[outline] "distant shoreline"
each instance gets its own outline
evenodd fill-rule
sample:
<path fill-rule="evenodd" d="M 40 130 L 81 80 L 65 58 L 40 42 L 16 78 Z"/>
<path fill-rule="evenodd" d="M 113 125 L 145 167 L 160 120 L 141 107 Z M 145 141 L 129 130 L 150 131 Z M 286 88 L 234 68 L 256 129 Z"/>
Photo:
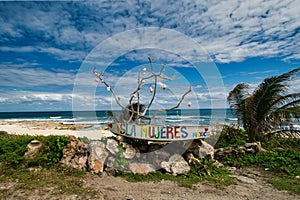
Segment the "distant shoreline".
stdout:
<path fill-rule="evenodd" d="M 86 137 L 90 139 L 100 139 L 103 137 L 108 137 L 114 135 L 108 130 L 101 129 L 97 128 L 91 128 L 91 126 L 87 124 L 85 125 L 66 125 L 54 122 L 44 121 L 16 121 L 0 120 L 0 131 L 4 131 L 9 134 L 24 135 L 28 134 L 29 135 L 42 135 L 46 136 L 51 135 L 73 135 L 76 137 Z"/>

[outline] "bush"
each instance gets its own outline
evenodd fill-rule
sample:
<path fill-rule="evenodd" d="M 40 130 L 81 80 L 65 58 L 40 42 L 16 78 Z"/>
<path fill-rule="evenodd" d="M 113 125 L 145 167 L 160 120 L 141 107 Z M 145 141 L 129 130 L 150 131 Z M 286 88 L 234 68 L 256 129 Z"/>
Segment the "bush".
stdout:
<path fill-rule="evenodd" d="M 244 154 L 232 155 L 224 157 L 220 160 L 222 162 L 227 165 L 231 166 L 240 167 L 254 166 L 255 165 L 261 167 L 266 168 L 269 170 L 277 172 L 282 172 L 288 175 L 300 175 L 300 166 L 299 159 L 300 161 L 300 156 L 299 152 L 293 149 L 273 149 L 273 150 L 262 152 L 260 152 L 256 154 Z"/>
<path fill-rule="evenodd" d="M 25 165 L 26 164 L 29 166 L 37 165 L 44 166 L 50 166 L 54 164 L 59 162 L 62 156 L 62 150 L 67 147 L 70 141 L 67 137 L 63 136 L 40 136 L 18 135 L 0 135 L 0 162 L 1 162 L 7 165 L 13 165 L 22 163 L 24 160 L 24 154 L 27 150 L 27 146 L 30 141 L 35 140 L 39 140 L 42 144 L 42 152 L 34 158 L 30 160 L 26 161 Z"/>
<path fill-rule="evenodd" d="M 222 148 L 230 146 L 234 146 L 245 145 L 246 142 L 248 137 L 247 133 L 236 125 L 224 125 L 217 143 L 216 142 L 215 148 Z"/>
<path fill-rule="evenodd" d="M 27 144 L 35 138 L 33 136 L 23 135 L 10 135 L 6 134 L 4 135 L 0 135 L 0 162 L 1 162 L 5 164 L 18 164 L 24 160 L 23 154 L 27 151 Z"/>

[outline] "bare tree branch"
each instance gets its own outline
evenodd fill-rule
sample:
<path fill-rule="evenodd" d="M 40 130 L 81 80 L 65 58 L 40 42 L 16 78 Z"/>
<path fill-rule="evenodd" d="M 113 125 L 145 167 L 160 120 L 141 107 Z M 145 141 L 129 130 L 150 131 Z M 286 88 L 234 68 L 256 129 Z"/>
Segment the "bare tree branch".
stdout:
<path fill-rule="evenodd" d="M 167 112 L 178 108 L 183 101 L 186 95 L 191 92 L 191 86 L 190 86 L 188 91 L 182 95 L 182 96 L 179 100 L 179 101 L 175 106 L 168 109 L 162 109 L 156 110 L 154 114 L 151 117 L 145 116 L 148 110 L 149 110 L 153 103 L 155 99 L 157 93 L 157 89 L 158 79 L 167 80 L 172 80 L 172 79 L 163 75 L 163 72 L 166 66 L 167 65 L 162 65 L 161 69 L 160 69 L 159 73 L 155 73 L 153 69 L 151 57 L 148 57 L 149 62 L 150 66 L 150 75 L 146 77 L 141 78 L 140 75 L 140 70 L 138 73 L 138 83 L 136 90 L 131 93 L 129 99 L 129 106 L 123 106 L 120 101 L 120 100 L 113 89 L 110 86 L 103 78 L 103 73 L 97 73 L 96 71 L 96 67 L 94 67 L 93 72 L 100 81 L 109 89 L 113 96 L 116 102 L 122 109 L 127 111 L 130 113 L 130 117 L 127 121 L 127 123 L 131 122 L 136 113 L 137 117 L 138 123 L 140 123 L 140 119 L 144 119 L 149 120 L 148 124 L 150 124 L 159 112 Z M 154 85 L 153 94 L 148 104 L 143 111 L 144 112 L 140 112 L 140 93 L 142 85 L 147 80 L 152 78 L 154 78 Z M 136 98 L 137 96 L 137 111 L 134 109 L 133 104 L 133 99 Z M 146 122 L 141 122 L 144 123 Z"/>
<path fill-rule="evenodd" d="M 177 105 L 174 106 L 174 107 L 167 109 L 162 109 L 156 110 L 154 114 L 152 115 L 151 119 L 153 120 L 159 112 L 167 112 L 177 109 L 180 105 L 184 99 L 187 94 L 191 92 L 191 86 L 190 86 L 188 91 L 182 95 L 182 96 L 177 104 Z"/>

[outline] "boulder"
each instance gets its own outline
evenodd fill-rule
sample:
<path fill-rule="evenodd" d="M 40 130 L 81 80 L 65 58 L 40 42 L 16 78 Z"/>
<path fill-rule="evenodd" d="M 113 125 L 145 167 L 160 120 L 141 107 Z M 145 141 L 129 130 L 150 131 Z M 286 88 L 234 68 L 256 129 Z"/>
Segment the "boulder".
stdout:
<path fill-rule="evenodd" d="M 168 162 L 165 162 L 165 161 L 161 163 L 161 167 L 166 171 L 173 174 L 174 175 L 184 174 L 190 171 L 190 167 L 188 163 L 186 162 L 182 156 L 178 154 L 175 154 L 171 156 Z"/>
<path fill-rule="evenodd" d="M 161 164 L 161 162 L 166 161 L 168 161 L 170 157 L 170 153 L 167 152 L 161 149 L 159 149 L 159 150 L 151 152 L 146 153 L 144 154 L 146 157 L 144 159 L 146 162 L 151 164 L 157 167 L 158 168 L 160 168 Z"/>
<path fill-rule="evenodd" d="M 66 148 L 62 150 L 63 155 L 61 160 L 60 163 L 65 166 L 77 169 L 82 170 L 86 169 L 86 165 L 88 157 L 88 152 L 86 144 L 77 139 L 75 136 L 68 136 L 69 140 L 70 138 L 70 143 L 69 148 Z"/>
<path fill-rule="evenodd" d="M 88 162 L 89 170 L 94 173 L 103 173 L 104 169 L 104 164 L 107 157 L 109 155 L 106 149 L 105 143 L 104 143 L 100 141 L 94 141 L 90 143 L 88 148 L 90 153 L 89 157 L 88 158 Z"/>
<path fill-rule="evenodd" d="M 1 130 L 0 131 L 0 135 L 8 135 L 8 132 Z"/>
<path fill-rule="evenodd" d="M 136 155 L 139 156 L 140 154 L 139 155 L 139 150 L 135 148 L 131 145 L 125 142 L 121 142 L 121 143 L 123 147 L 124 149 L 125 147 L 124 157 L 127 159 L 133 159 Z"/>
<path fill-rule="evenodd" d="M 200 140 L 195 140 L 189 147 L 187 151 L 190 152 L 192 152 L 196 157 L 200 158 L 204 158 L 208 156 L 208 157 L 213 158 L 214 156 L 215 151 L 213 147 L 211 145 L 204 141 Z"/>
<path fill-rule="evenodd" d="M 135 174 L 140 174 L 147 175 L 149 173 L 154 172 L 156 171 L 153 165 L 146 163 L 130 163 L 129 166 L 130 171 Z"/>
<path fill-rule="evenodd" d="M 185 157 L 188 163 L 190 164 L 194 162 L 195 159 L 196 161 L 196 158 L 195 158 L 193 153 L 189 152 L 185 154 Z"/>
<path fill-rule="evenodd" d="M 106 145 L 106 149 L 113 155 L 117 155 L 115 154 L 119 152 L 119 148 L 118 143 L 117 141 L 112 139 L 108 139 Z"/>
<path fill-rule="evenodd" d="M 204 158 L 208 156 L 208 157 L 212 159 L 214 158 L 214 154 L 215 150 L 214 149 L 211 145 L 204 141 L 202 141 L 202 143 L 199 149 L 198 157 L 200 158 Z"/>
<path fill-rule="evenodd" d="M 29 159 L 33 158 L 38 154 L 40 153 L 42 149 L 42 145 L 40 141 L 36 140 L 32 140 L 27 146 L 28 149 L 26 153 L 25 151 L 24 157 L 25 159 Z"/>
<path fill-rule="evenodd" d="M 260 142 L 256 142 L 252 143 L 246 143 L 245 145 L 246 151 L 256 152 L 265 151 L 262 147 Z"/>
<path fill-rule="evenodd" d="M 107 158 L 105 164 L 105 172 L 109 175 L 113 175 L 117 174 L 118 170 L 116 169 L 114 165 L 115 161 L 115 157 L 114 156 L 110 156 L 108 157 Z"/>

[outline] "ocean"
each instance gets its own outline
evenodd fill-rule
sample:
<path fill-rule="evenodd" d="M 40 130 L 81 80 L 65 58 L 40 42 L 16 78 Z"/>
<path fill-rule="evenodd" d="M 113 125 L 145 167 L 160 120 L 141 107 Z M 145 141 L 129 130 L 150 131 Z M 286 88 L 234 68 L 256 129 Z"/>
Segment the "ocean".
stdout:
<path fill-rule="evenodd" d="M 0 120 L 19 121 L 51 121 L 60 123 L 65 124 L 89 124 L 97 126 L 103 126 L 107 123 L 112 121 L 111 117 L 107 116 L 107 111 L 75 111 L 77 112 L 69 111 L 50 111 L 45 112 L 0 112 Z M 155 119 L 154 124 L 178 125 L 207 125 L 211 123 L 215 123 L 228 124 L 237 123 L 237 118 L 234 117 L 229 109 L 188 109 L 186 110 L 174 110 L 170 112 L 164 113 L 159 113 Z M 120 114 L 121 111 L 112 111 L 116 115 Z M 147 114 L 151 114 L 155 111 L 151 111 Z"/>

